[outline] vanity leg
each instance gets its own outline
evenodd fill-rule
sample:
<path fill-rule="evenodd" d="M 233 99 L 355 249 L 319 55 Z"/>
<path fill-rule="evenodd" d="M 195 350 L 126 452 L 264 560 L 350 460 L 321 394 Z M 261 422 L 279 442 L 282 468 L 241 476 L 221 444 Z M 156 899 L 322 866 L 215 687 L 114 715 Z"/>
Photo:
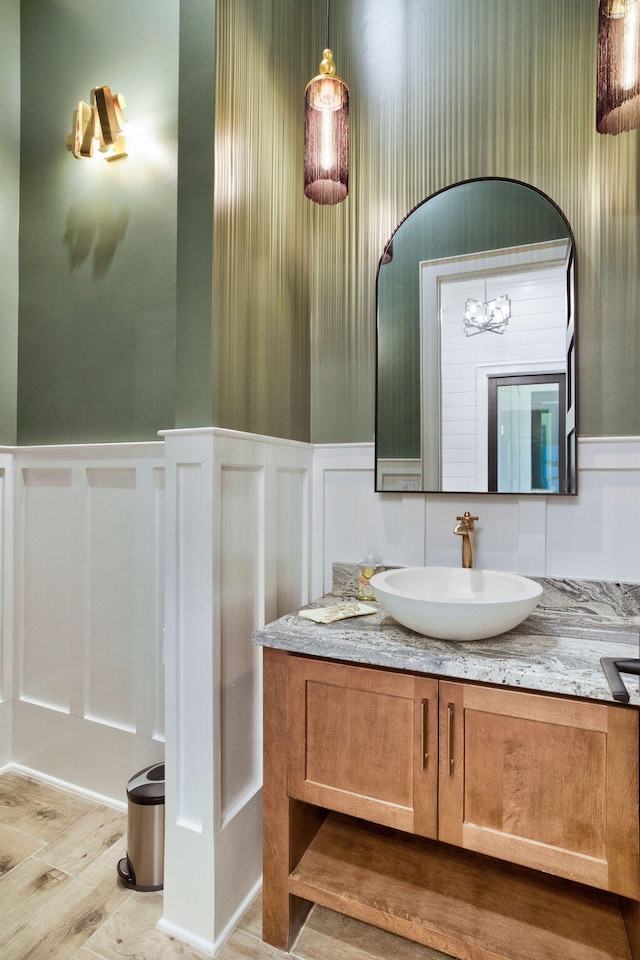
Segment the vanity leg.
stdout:
<path fill-rule="evenodd" d="M 621 908 L 627 934 L 630 949 L 633 960 L 640 960 L 640 902 L 624 898 L 620 898 Z"/>
<path fill-rule="evenodd" d="M 263 648 L 263 680 L 264 700 L 263 723 L 264 736 L 263 801 L 263 941 L 288 952 L 313 904 L 289 894 L 289 875 L 326 816 L 324 811 L 288 797 L 287 753 L 287 699 L 288 655 L 285 651 Z"/>

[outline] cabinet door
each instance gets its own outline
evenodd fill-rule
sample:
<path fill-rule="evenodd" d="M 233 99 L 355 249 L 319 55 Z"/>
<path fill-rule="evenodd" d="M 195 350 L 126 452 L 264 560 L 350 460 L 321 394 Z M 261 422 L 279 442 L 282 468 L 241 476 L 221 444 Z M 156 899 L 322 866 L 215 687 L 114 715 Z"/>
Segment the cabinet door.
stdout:
<path fill-rule="evenodd" d="M 448 682 L 440 683 L 440 790 L 439 839 L 453 844 L 638 899 L 640 895 L 638 824 L 638 715 L 635 709 Z"/>
<path fill-rule="evenodd" d="M 437 680 L 412 675 L 300 657 L 289 657 L 288 725 L 289 733 L 289 795 L 294 798 L 364 819 L 435 838 L 437 831 Z"/>

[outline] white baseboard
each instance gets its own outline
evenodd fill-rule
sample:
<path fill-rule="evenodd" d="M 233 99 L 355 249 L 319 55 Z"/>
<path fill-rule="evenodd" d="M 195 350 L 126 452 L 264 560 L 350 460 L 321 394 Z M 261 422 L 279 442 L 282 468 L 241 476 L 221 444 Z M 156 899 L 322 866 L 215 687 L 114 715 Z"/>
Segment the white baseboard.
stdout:
<path fill-rule="evenodd" d="M 193 934 L 189 931 L 176 924 L 161 919 L 157 924 L 157 928 L 163 933 L 181 942 L 188 944 L 208 956 L 214 957 L 216 953 L 216 944 L 212 941 L 207 940 Z"/>
<path fill-rule="evenodd" d="M 123 812 L 127 810 L 127 804 L 114 799 L 57 778 L 19 764 L 11 763 L 0 769 L 0 775 L 5 772 L 14 771 L 34 779 L 51 785 L 70 793 Z"/>
<path fill-rule="evenodd" d="M 167 921 L 163 918 L 158 922 L 157 927 L 160 931 L 199 950 L 206 955 L 214 957 L 218 953 L 262 888 L 262 880 L 260 879 L 241 903 L 227 924 L 214 941 L 209 941 L 195 935 L 174 923 Z"/>

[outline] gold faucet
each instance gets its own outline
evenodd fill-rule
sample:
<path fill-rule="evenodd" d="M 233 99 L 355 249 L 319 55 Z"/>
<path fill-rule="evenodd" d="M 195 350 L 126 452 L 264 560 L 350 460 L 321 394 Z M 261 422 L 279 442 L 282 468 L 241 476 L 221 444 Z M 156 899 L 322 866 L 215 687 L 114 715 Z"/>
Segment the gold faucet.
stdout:
<path fill-rule="evenodd" d="M 473 568 L 473 545 L 475 533 L 474 530 L 474 521 L 479 520 L 478 516 L 471 516 L 470 512 L 466 511 L 463 516 L 457 516 L 456 519 L 461 522 L 456 524 L 453 533 L 462 537 L 462 568 Z"/>

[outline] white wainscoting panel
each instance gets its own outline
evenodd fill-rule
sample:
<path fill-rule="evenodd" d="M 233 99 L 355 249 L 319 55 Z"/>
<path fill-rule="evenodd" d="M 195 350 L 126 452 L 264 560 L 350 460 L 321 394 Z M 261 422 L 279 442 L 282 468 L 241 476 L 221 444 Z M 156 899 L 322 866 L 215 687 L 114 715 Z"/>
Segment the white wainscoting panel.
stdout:
<path fill-rule="evenodd" d="M 640 438 L 626 437 L 614 438 L 584 438 L 579 441 L 579 479 L 577 505 L 571 513 L 564 505 L 567 500 L 550 501 L 548 505 L 547 528 L 547 570 L 549 576 L 568 576 L 640 583 L 640 555 L 637 548 L 640 538 L 640 510 L 636 509 L 640 498 Z"/>
<path fill-rule="evenodd" d="M 13 716 L 13 561 L 14 538 L 13 533 L 13 496 L 14 464 L 12 451 L 0 448 L 0 768 L 10 763 L 12 758 Z"/>
<path fill-rule="evenodd" d="M 579 496 L 569 497 L 374 493 L 374 444 L 311 445 L 211 428 L 169 431 L 163 443 L 0 449 L 0 764 L 11 762 L 115 801 L 124 801 L 126 781 L 135 771 L 166 756 L 167 781 L 164 915 L 161 928 L 213 954 L 259 887 L 261 876 L 261 655 L 251 644 L 251 631 L 330 589 L 333 561 L 360 561 L 371 551 L 388 565 L 459 564 L 461 547 L 453 532 L 456 515 L 467 509 L 478 516 L 476 554 L 477 565 L 531 574 L 640 582 L 640 563 L 635 546 L 640 536 L 640 437 L 579 440 Z"/>
<path fill-rule="evenodd" d="M 209 953 L 215 953 L 261 883 L 261 654 L 251 643 L 252 630 L 307 601 L 309 595 L 310 497 L 312 454 L 310 445 L 214 428 L 169 431 L 165 435 L 167 479 L 166 706 L 166 749 L 167 781 L 164 910 L 161 928 Z"/>
<path fill-rule="evenodd" d="M 73 621 L 83 610 L 74 606 L 71 593 L 77 576 L 73 576 L 72 567 L 74 560 L 72 520 L 72 470 L 68 467 L 23 467 L 18 474 L 18 489 L 22 491 L 21 510 L 18 514 L 18 569 L 19 605 L 17 610 L 18 636 L 18 698 L 68 714 L 71 710 L 71 671 L 75 652 L 73 641 L 77 634 Z"/>
<path fill-rule="evenodd" d="M 17 667 L 13 762 L 121 803 L 126 800 L 126 782 L 139 769 L 163 758 L 163 671 L 162 662 L 163 566 L 163 443 L 143 444 L 103 444 L 15 449 L 16 571 L 15 647 Z"/>
<path fill-rule="evenodd" d="M 374 444 L 315 446 L 314 462 L 313 592 L 316 596 L 331 588 L 331 566 L 334 561 L 359 562 L 371 551 L 386 565 L 456 565 L 460 563 L 460 539 L 452 534 L 457 516 L 467 510 L 480 518 L 476 526 L 476 565 L 536 576 L 569 577 L 640 582 L 640 557 L 636 548 L 640 535 L 640 512 L 634 507 L 640 497 L 640 437 L 622 438 L 580 438 L 578 445 L 578 497 L 374 493 Z"/>
<path fill-rule="evenodd" d="M 85 660 L 87 665 L 85 716 L 94 721 L 134 732 L 136 718 L 135 687 L 135 625 L 136 561 L 135 550 L 137 535 L 135 520 L 136 470 L 123 468 L 89 468 L 87 472 L 87 550 L 88 560 L 87 623 Z M 102 584 L 109 584 L 109 591 L 102 589 Z"/>
<path fill-rule="evenodd" d="M 220 488 L 221 531 L 220 546 L 220 715 L 220 814 L 223 823 L 227 822 L 237 807 L 243 805 L 245 798 L 261 787 L 260 755 L 257 745 L 260 740 L 259 684 L 260 678 L 260 650 L 247 642 L 261 617 L 261 609 L 264 603 L 264 469 L 253 467 L 222 465 Z"/>
<path fill-rule="evenodd" d="M 314 450 L 313 543 L 313 595 L 318 596 L 331 589 L 331 566 L 334 561 L 359 562 L 371 554 L 389 565 L 419 565 L 424 563 L 425 547 L 426 502 L 423 495 L 374 492 L 374 448 L 372 443 L 336 445 L 315 445 Z"/>
<path fill-rule="evenodd" d="M 302 468 L 281 468 L 277 470 L 277 540 L 275 546 L 275 559 L 269 554 L 270 562 L 276 564 L 276 618 L 300 607 L 308 598 L 310 561 L 308 533 L 303 538 L 302 529 L 308 531 L 309 519 L 309 466 Z"/>

